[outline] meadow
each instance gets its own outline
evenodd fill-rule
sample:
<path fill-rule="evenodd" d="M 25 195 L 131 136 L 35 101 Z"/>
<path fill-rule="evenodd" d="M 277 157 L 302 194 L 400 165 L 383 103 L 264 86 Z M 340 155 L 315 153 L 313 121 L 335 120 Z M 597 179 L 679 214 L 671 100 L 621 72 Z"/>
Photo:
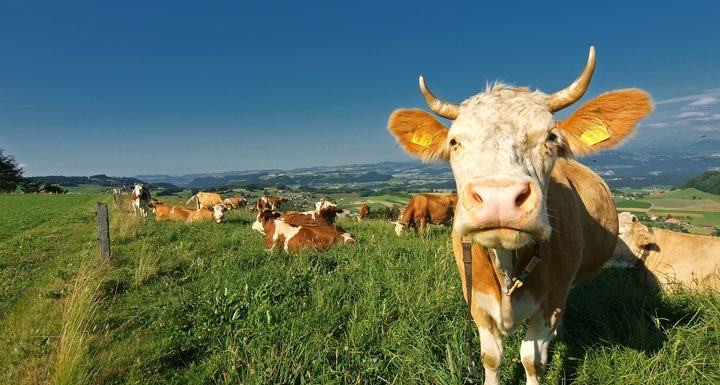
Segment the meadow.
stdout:
<path fill-rule="evenodd" d="M 341 221 L 341 225 L 358 239 L 357 246 L 343 245 L 321 253 L 308 252 L 297 255 L 264 252 L 261 235 L 249 229 L 254 214 L 244 211 L 229 212 L 224 223 L 169 223 L 139 218 L 110 206 L 112 255 L 109 265 L 99 263 L 95 201 L 111 202 L 107 194 L 29 195 L 0 195 L 0 383 L 13 384 L 458 384 L 482 377 L 481 367 L 468 376 L 466 369 L 466 314 L 457 269 L 449 245 L 449 229 L 433 225 L 424 241 L 412 233 L 398 238 L 387 221 Z M 570 296 L 563 337 L 552 345 L 544 384 L 720 384 L 720 295 L 679 291 L 672 294 L 648 290 L 628 271 L 607 268 L 596 278 L 575 288 Z M 506 338 L 502 377 L 503 384 L 524 384 L 524 372 L 518 359 L 522 330 Z M 475 357 L 479 355 L 477 333 L 474 329 Z"/>

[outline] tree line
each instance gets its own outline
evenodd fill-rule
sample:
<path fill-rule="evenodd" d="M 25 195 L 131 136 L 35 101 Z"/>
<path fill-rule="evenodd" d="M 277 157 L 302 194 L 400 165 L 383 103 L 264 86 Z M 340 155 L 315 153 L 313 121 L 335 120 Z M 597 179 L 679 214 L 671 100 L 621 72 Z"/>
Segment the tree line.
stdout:
<path fill-rule="evenodd" d="M 49 183 L 45 183 L 28 178 L 23 177 L 23 170 L 12 155 L 5 154 L 3 149 L 0 149 L 0 193 L 11 193 L 17 191 L 19 186 L 24 193 L 65 193 L 68 191 L 56 185 Z"/>

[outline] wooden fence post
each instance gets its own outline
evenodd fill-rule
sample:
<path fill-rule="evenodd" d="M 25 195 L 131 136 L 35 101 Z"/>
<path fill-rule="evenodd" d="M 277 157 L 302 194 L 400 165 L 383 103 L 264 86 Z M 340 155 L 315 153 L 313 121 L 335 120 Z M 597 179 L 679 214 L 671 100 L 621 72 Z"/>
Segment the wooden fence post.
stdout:
<path fill-rule="evenodd" d="M 97 204 L 98 230 L 98 237 L 100 249 L 100 253 L 101 261 L 105 263 L 109 262 L 111 254 L 110 246 L 109 223 L 108 209 L 107 204 L 99 202 Z"/>
<path fill-rule="evenodd" d="M 114 203 L 117 209 L 122 209 L 122 201 L 121 192 L 119 188 L 113 188 L 112 191 L 113 191 L 113 195 Z"/>

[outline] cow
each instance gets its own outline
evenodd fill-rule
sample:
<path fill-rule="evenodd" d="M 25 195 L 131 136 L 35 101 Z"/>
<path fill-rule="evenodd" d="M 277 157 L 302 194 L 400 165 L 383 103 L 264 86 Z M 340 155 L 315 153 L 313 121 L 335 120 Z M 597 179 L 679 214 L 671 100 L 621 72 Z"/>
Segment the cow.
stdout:
<path fill-rule="evenodd" d="M 296 253 L 305 250 L 323 251 L 328 249 L 334 245 L 339 243 L 346 244 L 356 244 L 355 239 L 341 228 L 336 226 L 303 225 L 297 226 L 293 226 L 280 219 L 278 213 L 274 213 L 270 210 L 265 210 L 258 218 L 264 230 L 265 238 L 264 243 L 267 251 L 271 251 L 279 245 L 285 252 L 292 253 Z"/>
<path fill-rule="evenodd" d="M 334 204 L 326 202 L 325 204 L 315 207 L 321 207 L 318 210 L 299 213 L 284 214 L 279 218 L 294 226 L 304 224 L 331 225 L 335 222 L 336 216 L 344 212 L 343 210 L 339 208 Z"/>
<path fill-rule="evenodd" d="M 299 213 L 278 214 L 278 217 L 292 226 L 296 226 L 308 224 L 317 225 L 332 225 L 335 221 L 337 215 L 345 212 L 334 204 L 325 202 L 323 205 L 316 205 L 316 207 L 322 207 L 317 211 L 310 211 Z M 252 225 L 252 229 L 264 234 L 264 229 L 261 220 L 262 219 L 265 209 L 257 214 L 256 220 Z"/>
<path fill-rule="evenodd" d="M 288 199 L 284 197 L 272 196 L 264 196 L 260 197 L 256 203 L 256 208 L 258 212 L 262 212 L 266 210 L 278 211 L 282 205 L 287 203 Z"/>
<path fill-rule="evenodd" d="M 190 223 L 198 221 L 213 220 L 220 224 L 224 217 L 224 205 L 218 204 L 210 208 L 194 209 L 183 208 L 174 206 L 166 205 L 158 201 L 154 201 L 150 205 L 155 213 L 156 221 L 166 220 L 179 221 Z"/>
<path fill-rule="evenodd" d="M 225 209 L 232 210 L 237 209 L 246 205 L 247 205 L 247 202 L 245 198 L 239 197 L 233 197 L 231 198 L 227 198 L 223 200 L 223 205 L 227 208 Z"/>
<path fill-rule="evenodd" d="M 369 214 L 370 210 L 369 206 L 366 204 L 364 204 L 360 206 L 359 209 L 358 221 L 361 221 L 367 218 Z"/>
<path fill-rule="evenodd" d="M 451 225 L 453 219 L 455 207 L 457 203 L 457 196 L 452 194 L 448 195 L 418 194 L 411 198 L 405 209 L 395 223 L 395 232 L 399 236 L 404 232 L 405 228 L 409 227 L 414 229 L 424 236 L 427 223 L 436 224 Z"/>
<path fill-rule="evenodd" d="M 147 212 L 149 205 L 151 201 L 151 195 L 146 185 L 142 183 L 135 183 L 132 190 L 131 197 L 131 205 L 136 216 L 138 213 L 143 217 L 147 217 Z"/>
<path fill-rule="evenodd" d="M 223 199 L 220 195 L 216 193 L 202 192 L 198 192 L 189 199 L 186 204 L 190 204 L 194 199 L 196 202 L 196 209 L 211 208 L 218 204 L 223 204 Z"/>
<path fill-rule="evenodd" d="M 693 289 L 711 289 L 720 292 L 720 238 L 707 236 L 686 234 L 658 228 L 649 228 L 638 221 L 636 216 L 628 212 L 619 213 L 620 228 L 617 246 L 610 263 L 618 267 L 635 268 L 645 274 L 644 281 L 656 290 L 662 287 L 671 291 L 678 284 Z"/>
<path fill-rule="evenodd" d="M 452 244 L 459 272 L 464 272 L 463 254 L 468 254 L 471 289 L 467 292 L 465 274 L 459 274 L 480 337 L 482 363 L 485 370 L 485 384 L 498 384 L 503 350 L 502 336 L 516 330 L 525 320 L 530 319 L 520 349 L 520 357 L 528 384 L 538 384 L 546 366 L 549 344 L 566 310 L 566 301 L 571 287 L 597 274 L 614 250 L 618 231 L 617 214 L 610 190 L 602 179 L 589 168 L 574 160 L 574 155 L 585 155 L 616 146 L 633 132 L 638 122 L 653 110 L 650 95 L 638 89 L 617 90 L 603 94 L 587 102 L 565 120 L 557 121 L 552 114 L 580 100 L 587 89 L 595 66 L 595 50 L 591 46 L 587 63 L 580 76 L 566 88 L 553 94 L 512 87 L 498 82 L 488 85 L 486 90 L 456 105 L 434 96 L 420 75 L 419 87 L 431 110 L 452 122 L 449 128 L 426 111 L 414 109 L 394 110 L 389 119 L 388 128 L 405 151 L 426 161 L 441 160 L 449 161 L 456 184 L 458 199 L 453 225 Z"/>

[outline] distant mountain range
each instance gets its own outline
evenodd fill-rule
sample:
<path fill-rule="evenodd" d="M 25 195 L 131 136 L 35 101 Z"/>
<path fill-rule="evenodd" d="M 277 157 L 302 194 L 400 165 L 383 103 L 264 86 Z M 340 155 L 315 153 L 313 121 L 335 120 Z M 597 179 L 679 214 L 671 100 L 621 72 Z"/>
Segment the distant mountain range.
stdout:
<path fill-rule="evenodd" d="M 455 185 L 450 167 L 443 163 L 423 164 L 417 161 L 405 162 L 388 162 L 334 166 L 323 166 L 286 170 L 270 169 L 191 174 L 178 176 L 164 175 L 139 175 L 133 178 L 118 178 L 99 175 L 88 177 L 33 177 L 33 179 L 67 186 L 71 184 L 92 183 L 106 185 L 129 185 L 139 180 L 158 186 L 176 186 L 201 190 L 214 188 L 223 189 L 242 187 L 258 188 L 279 186 L 294 187 L 360 189 L 379 189 L 393 187 L 408 189 L 454 189 Z M 605 151 L 578 160 L 590 167 L 603 177 L 612 188 L 630 187 L 635 188 L 655 185 L 666 186 L 679 186 L 689 179 L 706 171 L 720 170 L 720 140 L 704 140 L 688 146 L 628 151 Z"/>

